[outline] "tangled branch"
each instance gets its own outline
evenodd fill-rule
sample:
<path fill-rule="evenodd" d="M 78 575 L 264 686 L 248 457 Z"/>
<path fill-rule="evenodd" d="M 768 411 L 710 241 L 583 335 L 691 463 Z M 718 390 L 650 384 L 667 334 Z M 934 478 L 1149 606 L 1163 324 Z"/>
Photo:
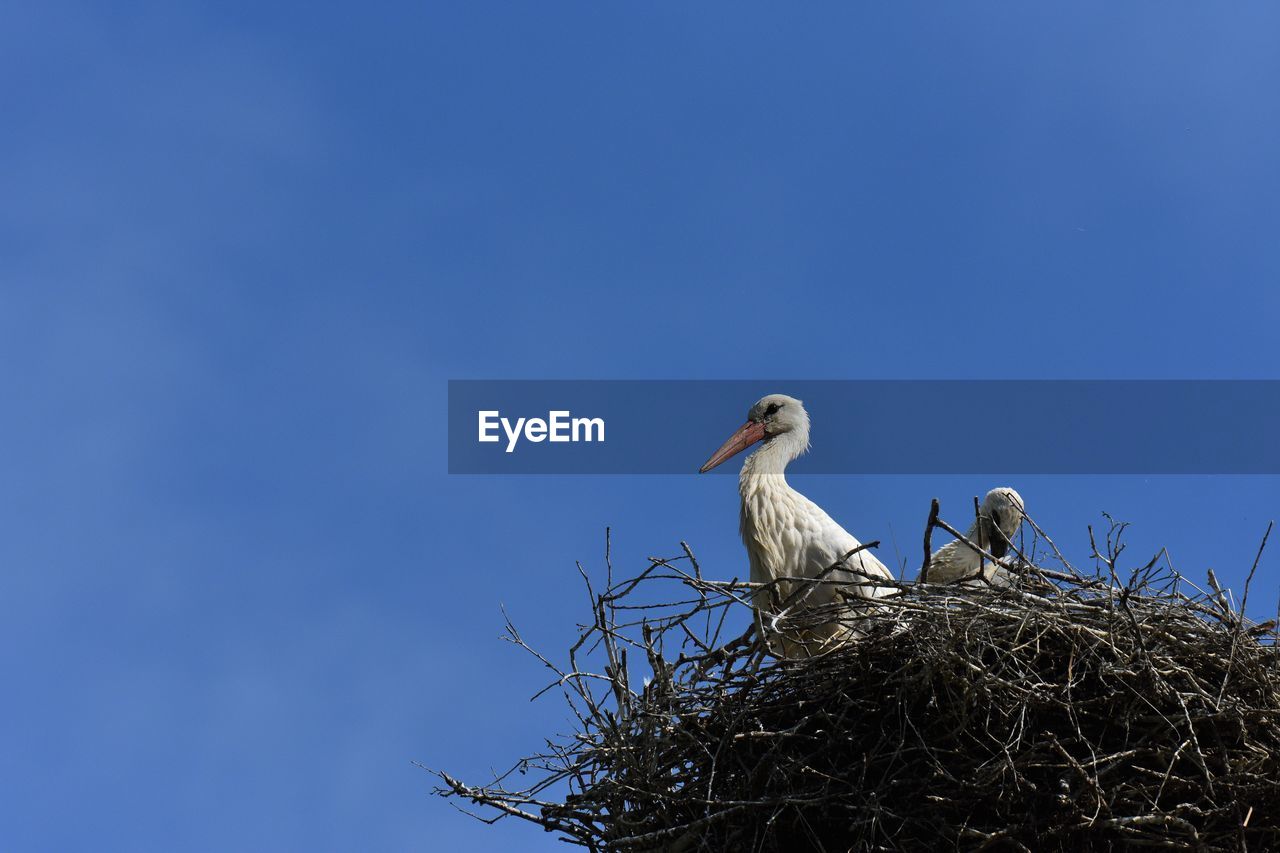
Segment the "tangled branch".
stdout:
<path fill-rule="evenodd" d="M 1001 590 L 961 585 L 902 584 L 898 595 L 870 606 L 804 614 L 795 618 L 849 621 L 861 640 L 805 660 L 775 659 L 756 635 L 750 604 L 760 585 L 707 580 L 688 545 L 674 558 L 655 559 L 636 577 L 615 582 L 610 558 L 605 586 L 597 591 L 583 570 L 593 616 L 561 665 L 528 647 L 510 621 L 507 635 L 548 668 L 577 720 L 576 730 L 513 767 L 533 784 L 509 788 L 510 773 L 477 787 L 440 772 L 440 792 L 540 826 L 592 851 L 1107 850 L 1135 847 L 1198 851 L 1280 850 L 1280 668 L 1275 623 L 1252 624 L 1216 583 L 1200 591 L 1158 557 L 1127 571 L 1122 564 L 1124 525 L 1113 522 L 1093 546 L 1094 571 L 1082 574 L 1057 552 L 1024 554 L 1020 573 L 1038 582 Z"/>

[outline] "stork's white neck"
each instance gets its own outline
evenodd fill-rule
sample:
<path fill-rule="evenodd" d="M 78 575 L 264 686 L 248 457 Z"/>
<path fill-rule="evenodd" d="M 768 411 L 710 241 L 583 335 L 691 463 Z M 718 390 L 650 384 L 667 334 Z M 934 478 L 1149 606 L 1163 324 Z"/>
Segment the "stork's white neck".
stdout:
<path fill-rule="evenodd" d="M 805 452 L 808 444 L 807 436 L 799 431 L 790 431 L 772 437 L 746 459 L 741 470 L 740 481 L 745 481 L 753 477 L 764 475 L 782 475 L 790 462 Z"/>

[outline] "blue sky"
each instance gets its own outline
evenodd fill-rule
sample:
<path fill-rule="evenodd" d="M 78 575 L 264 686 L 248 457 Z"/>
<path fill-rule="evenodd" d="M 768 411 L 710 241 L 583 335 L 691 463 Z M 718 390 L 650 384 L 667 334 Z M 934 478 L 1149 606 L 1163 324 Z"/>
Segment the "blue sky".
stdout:
<path fill-rule="evenodd" d="M 597 4 L 11 4 L 0 15 L 0 265 L 0 465 L 0 802 L 4 850 L 554 850 L 562 845 L 521 825 L 480 826 L 434 798 L 417 761 L 475 779 L 567 725 L 555 701 L 526 702 L 543 681 L 537 666 L 498 640 L 503 602 L 533 643 L 562 649 L 582 610 L 574 559 L 597 569 L 607 524 L 623 569 L 689 541 L 711 574 L 743 572 L 732 477 L 519 478 L 447 477 L 444 433 L 447 378 L 1276 378 L 1280 117 L 1280 9 L 1268 4 L 886 4 L 601 6 Z M 1103 509 L 1132 522 L 1135 556 L 1168 546 L 1179 569 L 1239 583 L 1280 496 L 1275 478 L 1023 477 L 1012 483 L 1070 557 L 1086 557 L 1085 528 Z M 1003 481 L 997 459 L 986 477 L 810 477 L 797 484 L 860 537 L 915 542 L 930 496 L 954 505 Z M 1255 616 L 1273 609 L 1280 568 L 1273 554 L 1259 571 Z M 839 433 L 815 423 L 815 455 Z"/>

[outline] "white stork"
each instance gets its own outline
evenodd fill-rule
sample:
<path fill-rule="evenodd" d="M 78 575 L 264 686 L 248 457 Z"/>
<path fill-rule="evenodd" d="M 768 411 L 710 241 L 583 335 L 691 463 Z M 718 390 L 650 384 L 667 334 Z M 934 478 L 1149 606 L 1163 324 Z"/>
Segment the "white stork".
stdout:
<path fill-rule="evenodd" d="M 800 400 L 776 393 L 762 398 L 751 407 L 746 421 L 699 470 L 707 472 L 757 442 L 764 443 L 743 462 L 739 482 L 741 501 L 740 531 L 749 556 L 751 582 L 776 584 L 756 594 L 755 605 L 763 626 L 768 614 L 782 615 L 832 605 L 833 619 L 824 627 L 806 630 L 797 648 L 789 635 L 782 648 L 790 656 L 811 652 L 814 639 L 819 647 L 834 638 L 857 635 L 838 625 L 839 603 L 850 597 L 873 599 L 894 593 L 893 588 L 874 584 L 875 579 L 893 580 L 893 574 L 867 549 L 844 558 L 862 545 L 823 510 L 787 484 L 784 473 L 789 462 L 806 452 L 809 446 L 809 417 Z M 822 578 L 817 582 L 802 584 L 787 582 L 786 578 Z"/>
<path fill-rule="evenodd" d="M 981 505 L 977 517 L 965 535 L 967 539 L 997 558 L 1004 558 L 1015 534 L 1025 518 L 1025 502 L 1013 488 L 1001 487 L 988 492 Z M 975 583 L 981 583 L 980 575 L 994 586 L 1011 586 L 1016 580 L 1003 564 L 993 562 L 959 540 L 953 540 L 934 552 L 929 561 L 928 581 L 940 583 L 968 579 Z"/>

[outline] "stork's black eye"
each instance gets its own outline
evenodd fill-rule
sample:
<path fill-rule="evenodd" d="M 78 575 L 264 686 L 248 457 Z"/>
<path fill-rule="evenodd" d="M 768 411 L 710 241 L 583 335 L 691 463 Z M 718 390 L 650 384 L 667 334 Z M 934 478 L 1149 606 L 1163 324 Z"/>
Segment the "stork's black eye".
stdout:
<path fill-rule="evenodd" d="M 765 412 L 766 416 L 770 416 L 776 413 L 780 408 L 782 404 L 776 403 L 771 403 L 767 408 Z"/>

